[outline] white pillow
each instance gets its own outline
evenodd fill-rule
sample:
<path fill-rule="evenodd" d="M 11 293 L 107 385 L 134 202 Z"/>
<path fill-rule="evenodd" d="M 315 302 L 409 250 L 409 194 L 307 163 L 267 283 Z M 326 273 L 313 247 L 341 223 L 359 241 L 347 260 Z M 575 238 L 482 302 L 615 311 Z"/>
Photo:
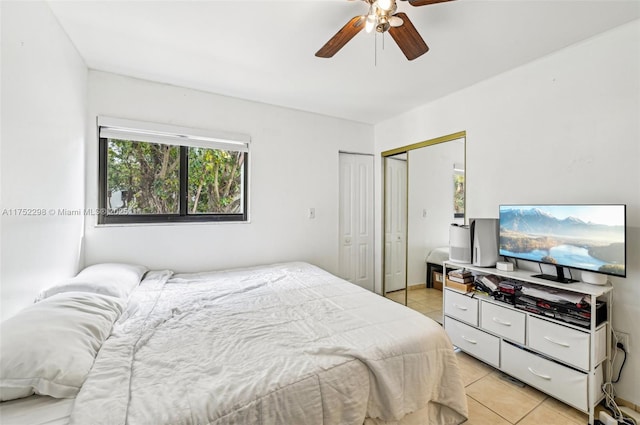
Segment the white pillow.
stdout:
<path fill-rule="evenodd" d="M 105 339 L 109 336 L 114 322 L 121 314 L 126 304 L 125 300 L 99 294 L 84 292 L 69 292 L 53 296 L 30 306 L 0 324 L 0 402 L 37 394 L 46 395 L 57 398 L 70 398 L 76 395 L 86 378 L 93 364 L 96 355 Z"/>
<path fill-rule="evenodd" d="M 119 263 L 103 263 L 90 266 L 81 271 L 76 277 L 61 282 L 40 292 L 35 301 L 37 302 L 59 293 L 77 291 L 97 293 L 127 299 L 132 291 L 140 282 L 143 276 L 148 269 L 144 266 L 138 265 Z"/>

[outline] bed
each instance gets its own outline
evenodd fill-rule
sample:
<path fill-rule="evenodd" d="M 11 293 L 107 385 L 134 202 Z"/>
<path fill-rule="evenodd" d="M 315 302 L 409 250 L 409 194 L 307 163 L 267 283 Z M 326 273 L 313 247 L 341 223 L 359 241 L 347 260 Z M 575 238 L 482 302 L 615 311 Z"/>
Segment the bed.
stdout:
<path fill-rule="evenodd" d="M 7 344 L 2 343 L 2 400 L 21 395 L 0 404 L 0 422 L 17 423 L 35 410 L 22 407 L 34 402 L 43 409 L 23 423 L 76 424 L 311 424 L 325 425 L 336 424 L 373 425 L 392 424 L 460 424 L 467 419 L 466 395 L 451 343 L 440 325 L 419 313 L 342 280 L 313 265 L 300 262 L 215 272 L 183 274 L 165 270 L 146 271 L 143 280 L 117 296 L 106 294 L 120 283 L 96 294 L 81 293 L 86 278 L 65 283 L 42 295 L 34 306 L 69 302 L 63 299 L 70 296 L 76 302 L 89 296 L 92 308 L 117 299 L 98 314 L 106 324 L 116 315 L 95 349 L 95 358 L 84 376 L 53 389 L 54 397 L 32 396 L 23 389 L 25 378 L 12 376 L 3 358 L 9 358 Z M 11 333 L 25 335 L 24 323 L 30 323 L 23 317 L 2 322 L 2 338 Z M 31 377 L 28 386 L 38 394 L 51 394 L 39 387 L 42 377 Z M 28 332 L 42 332 L 42 325 L 35 325 Z M 91 282 L 89 292 L 95 292 L 100 283 Z M 73 308 L 73 314 L 86 313 L 84 308 Z M 9 342 L 20 337 L 8 335 Z M 87 327 L 94 334 L 96 325 Z M 112 264 L 110 270 L 122 265 Z"/>

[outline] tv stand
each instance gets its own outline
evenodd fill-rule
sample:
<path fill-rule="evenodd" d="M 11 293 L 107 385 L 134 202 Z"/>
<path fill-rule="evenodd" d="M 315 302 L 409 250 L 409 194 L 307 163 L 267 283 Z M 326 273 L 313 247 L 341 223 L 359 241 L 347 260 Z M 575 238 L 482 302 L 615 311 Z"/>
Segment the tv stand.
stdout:
<path fill-rule="evenodd" d="M 589 300 L 591 307 L 590 321 L 581 326 L 536 312 L 518 308 L 514 305 L 480 293 L 472 292 L 465 293 L 445 285 L 443 295 L 444 327 L 453 344 L 465 352 L 511 376 L 545 393 L 588 414 L 590 424 L 595 424 L 595 407 L 604 397 L 601 387 L 611 369 L 611 335 L 610 320 L 612 313 L 612 287 L 610 283 L 600 286 L 580 282 L 567 284 L 558 282 L 555 275 L 551 281 L 533 277 L 530 271 L 516 270 L 511 272 L 446 261 L 442 264 L 445 278 L 448 271 L 463 267 L 477 276 L 491 274 L 510 281 L 524 283 L 540 291 L 553 292 L 557 290 L 573 293 Z M 606 301 L 606 320 L 597 320 L 596 301 Z"/>

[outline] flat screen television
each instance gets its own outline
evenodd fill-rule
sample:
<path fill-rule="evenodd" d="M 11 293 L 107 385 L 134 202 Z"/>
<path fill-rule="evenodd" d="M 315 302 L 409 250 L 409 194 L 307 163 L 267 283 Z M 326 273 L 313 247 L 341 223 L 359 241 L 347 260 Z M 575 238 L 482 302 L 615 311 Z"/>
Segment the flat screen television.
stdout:
<path fill-rule="evenodd" d="M 500 205 L 499 214 L 499 254 L 505 257 L 552 265 L 556 267 L 556 275 L 540 274 L 535 277 L 566 283 L 575 282 L 572 278 L 564 277 L 564 268 L 568 268 L 626 278 L 626 205 L 619 205 Z"/>

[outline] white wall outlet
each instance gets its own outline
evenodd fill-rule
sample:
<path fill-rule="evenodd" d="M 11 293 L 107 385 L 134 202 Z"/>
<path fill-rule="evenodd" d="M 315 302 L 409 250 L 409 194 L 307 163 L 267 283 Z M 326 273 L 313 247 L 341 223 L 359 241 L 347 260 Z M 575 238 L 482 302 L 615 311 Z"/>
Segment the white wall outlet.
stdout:
<path fill-rule="evenodd" d="M 315 212 L 315 208 L 309 208 L 308 213 L 308 218 L 311 219 L 315 219 L 316 214 Z"/>
<path fill-rule="evenodd" d="M 630 335 L 627 333 L 616 331 L 614 331 L 615 338 L 614 339 L 614 347 L 615 349 L 616 338 L 618 343 L 622 343 L 627 354 L 630 354 Z"/>

